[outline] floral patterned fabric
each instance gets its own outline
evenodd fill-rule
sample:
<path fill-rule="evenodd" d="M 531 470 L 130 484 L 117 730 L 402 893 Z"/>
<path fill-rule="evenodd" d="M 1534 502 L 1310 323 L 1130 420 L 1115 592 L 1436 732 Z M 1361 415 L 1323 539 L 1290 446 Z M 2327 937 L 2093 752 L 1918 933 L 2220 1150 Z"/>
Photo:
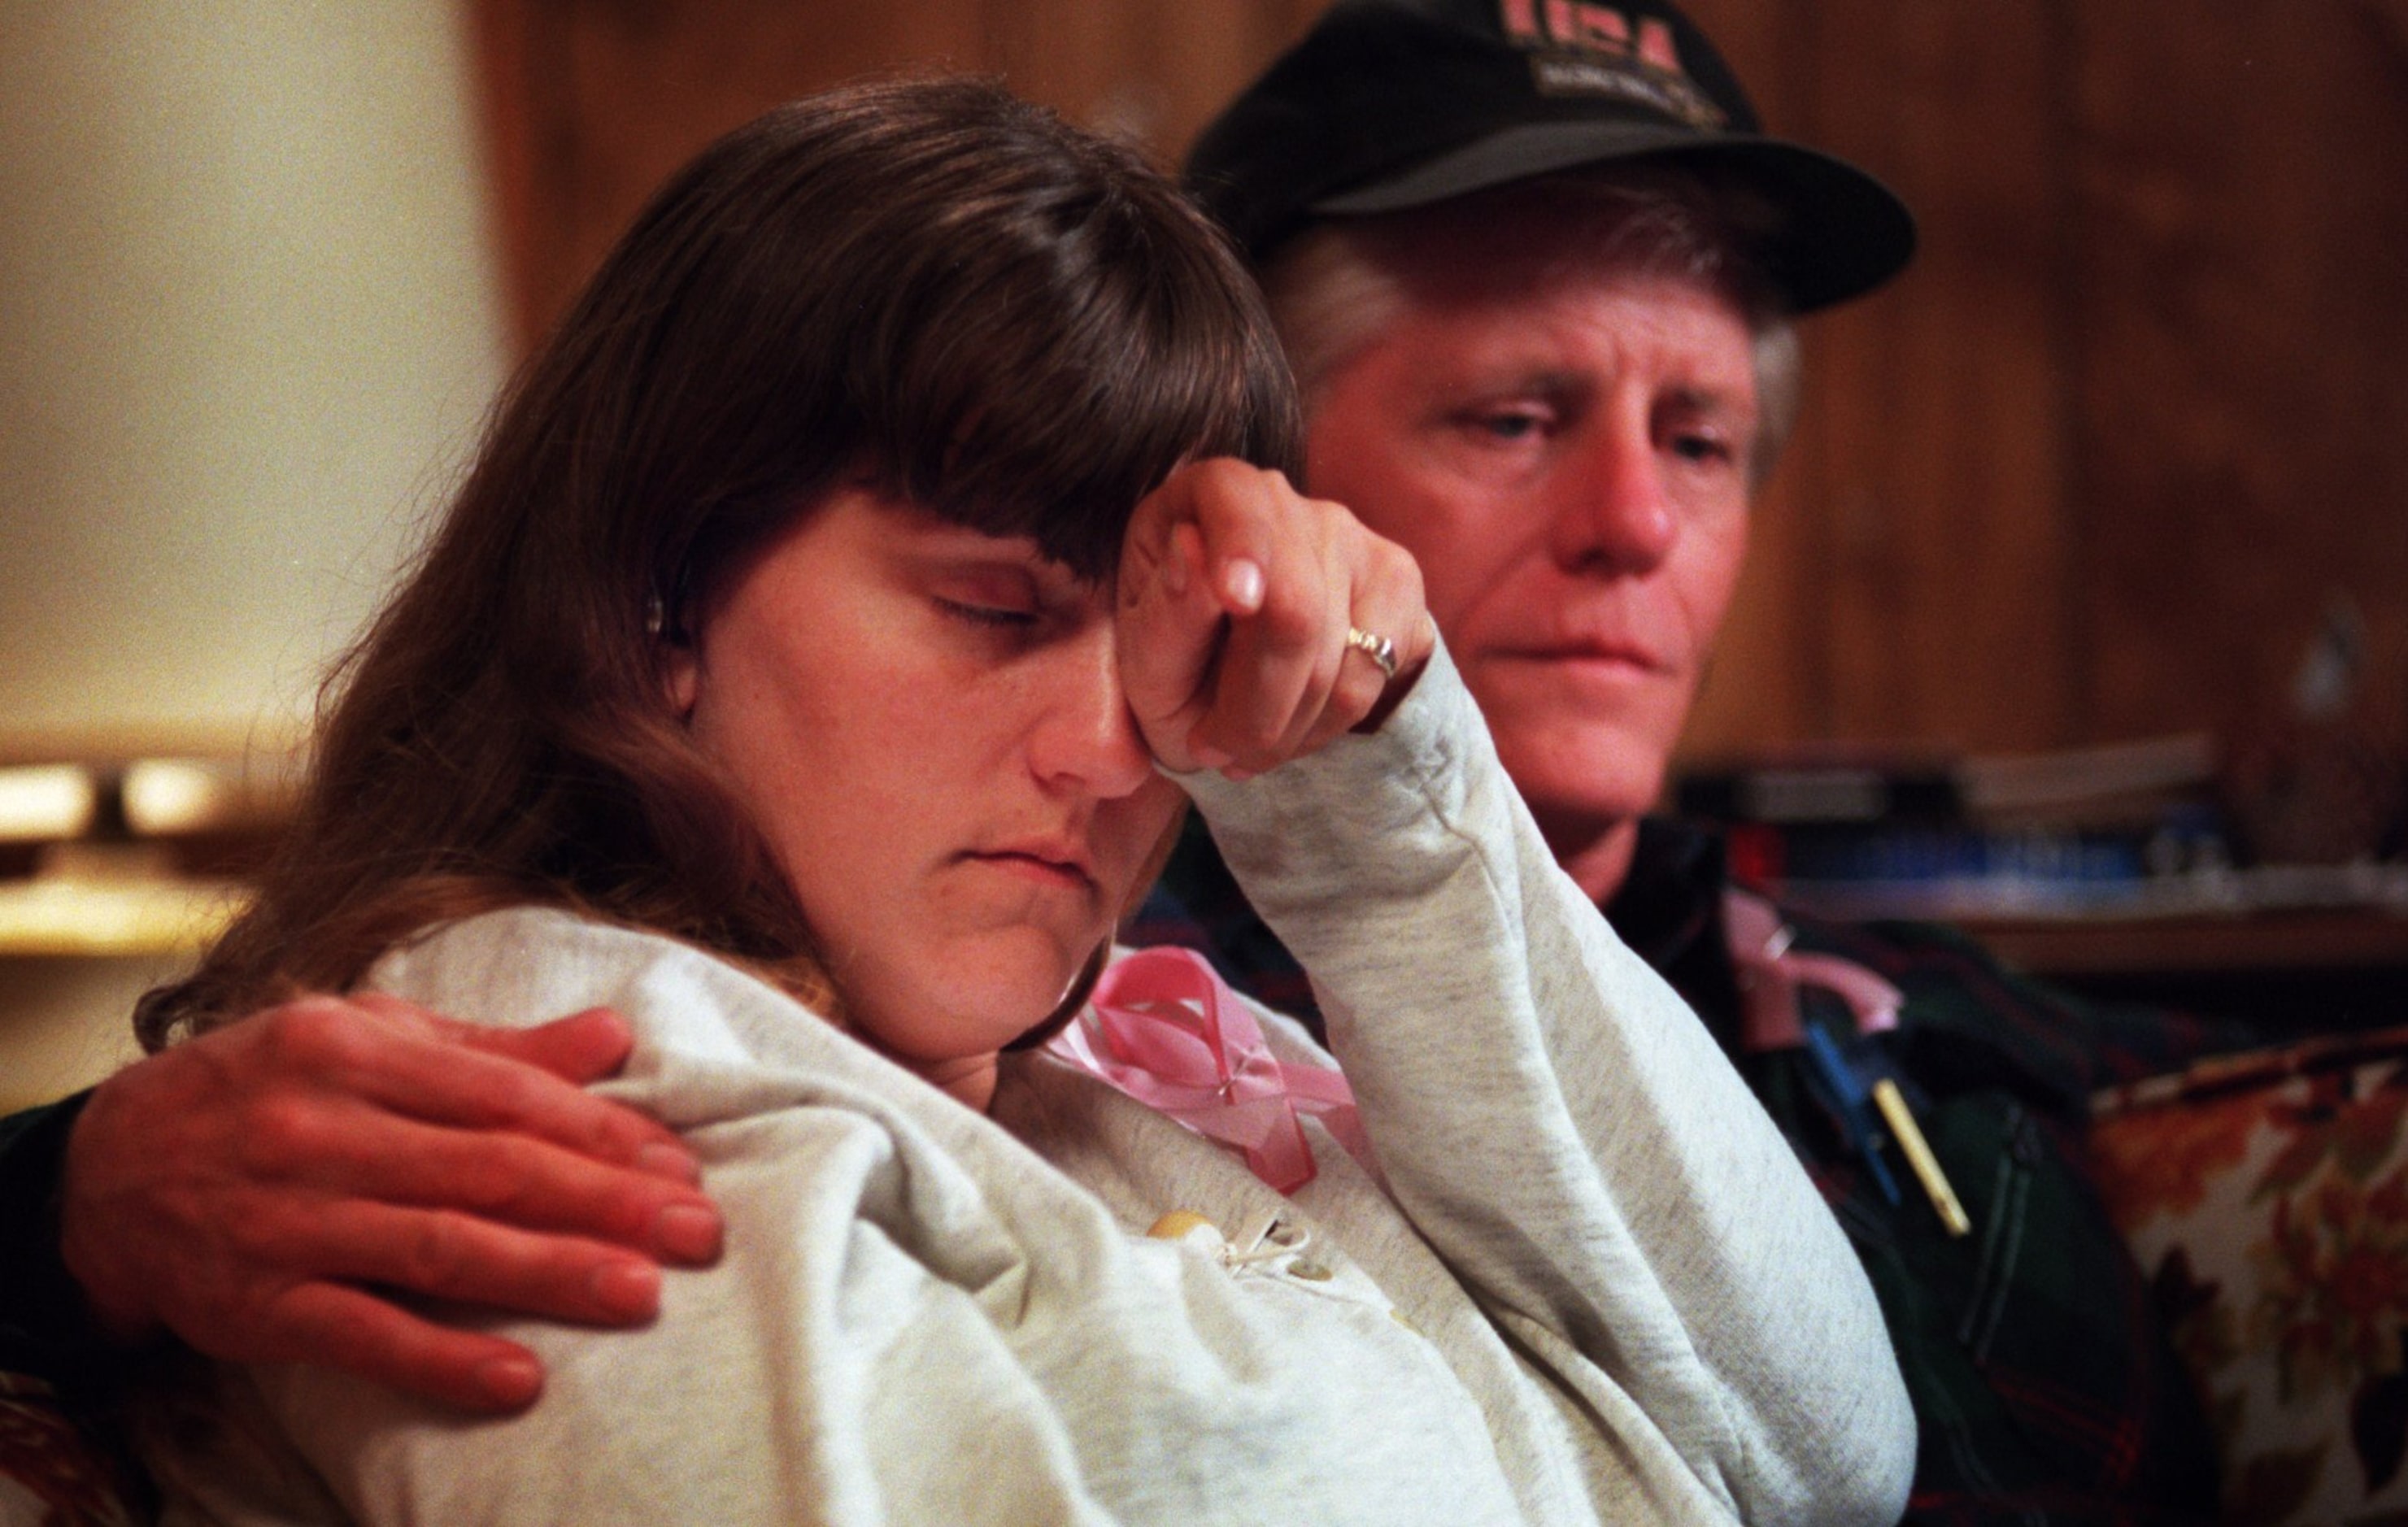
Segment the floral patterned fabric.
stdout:
<path fill-rule="evenodd" d="M 2234 1523 L 2408 1524 L 2408 1028 L 2201 1063 L 2183 1074 L 2113 1090 L 2097 1098 L 2091 1145 L 2100 1191 L 2145 1271 L 2179 1349 L 2207 1399 L 2224 1456 L 2223 1518 Z"/>

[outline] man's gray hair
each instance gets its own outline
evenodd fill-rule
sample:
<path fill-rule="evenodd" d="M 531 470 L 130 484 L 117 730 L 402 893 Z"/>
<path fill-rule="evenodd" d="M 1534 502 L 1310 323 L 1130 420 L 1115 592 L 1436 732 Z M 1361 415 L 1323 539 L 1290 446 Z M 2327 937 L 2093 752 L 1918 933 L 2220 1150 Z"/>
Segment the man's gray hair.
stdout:
<path fill-rule="evenodd" d="M 1760 425 L 1748 467 L 1751 486 L 1762 486 L 1798 419 L 1802 384 L 1800 350 L 1794 323 L 1749 250 L 1771 208 L 1743 184 L 1673 166 L 1612 165 L 1545 175 L 1428 208 L 1322 221 L 1283 246 L 1259 275 L 1309 414 L 1329 376 L 1396 317 L 1407 299 L 1406 279 L 1423 242 L 1412 235 L 1433 218 L 1481 218 L 1533 207 L 1564 230 L 1555 264 L 1564 269 L 1684 278 L 1718 290 L 1735 303 L 1751 332 Z"/>

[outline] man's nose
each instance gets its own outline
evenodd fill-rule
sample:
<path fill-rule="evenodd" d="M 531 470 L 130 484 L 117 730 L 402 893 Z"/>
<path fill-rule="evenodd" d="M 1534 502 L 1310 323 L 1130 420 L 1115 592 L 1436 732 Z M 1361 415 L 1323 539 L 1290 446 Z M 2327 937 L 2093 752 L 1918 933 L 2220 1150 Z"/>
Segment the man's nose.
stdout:
<path fill-rule="evenodd" d="M 1662 460 L 1644 420 L 1612 421 L 1562 462 L 1554 483 L 1553 549 L 1559 565 L 1568 571 L 1598 574 L 1641 574 L 1660 564 L 1676 544 L 1681 529 Z"/>
<path fill-rule="evenodd" d="M 1139 729 L 1122 684 L 1110 621 L 1100 628 L 1063 646 L 1040 679 L 1044 687 L 1041 706 L 1029 740 L 1030 767 L 1042 783 L 1106 799 L 1125 797 L 1153 777 L 1153 757 Z"/>

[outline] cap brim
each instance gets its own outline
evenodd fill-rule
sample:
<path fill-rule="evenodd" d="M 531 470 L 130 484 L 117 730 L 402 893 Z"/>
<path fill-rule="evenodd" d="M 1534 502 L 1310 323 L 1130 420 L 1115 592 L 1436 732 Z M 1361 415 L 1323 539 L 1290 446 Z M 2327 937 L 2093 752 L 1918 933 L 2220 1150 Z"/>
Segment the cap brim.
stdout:
<path fill-rule="evenodd" d="M 1915 249 L 1914 221 L 1900 198 L 1874 178 L 1837 158 L 1783 140 L 1741 135 L 1704 137 L 1687 127 L 1638 121 L 1566 121 L 1520 124 L 1493 133 L 1397 175 L 1314 200 L 1308 209 L 1314 216 L 1361 215 L 1423 207 L 1541 174 L 1609 162 L 1651 161 L 1719 165 L 1745 178 L 1769 196 L 1781 217 L 1761 250 L 1769 277 L 1798 313 L 1827 307 L 1868 292 L 1903 269 Z"/>

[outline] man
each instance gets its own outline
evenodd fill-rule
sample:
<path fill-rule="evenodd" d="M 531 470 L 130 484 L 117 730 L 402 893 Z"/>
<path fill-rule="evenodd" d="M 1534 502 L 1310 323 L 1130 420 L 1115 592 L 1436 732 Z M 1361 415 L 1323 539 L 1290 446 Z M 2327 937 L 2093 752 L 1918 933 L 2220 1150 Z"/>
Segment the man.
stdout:
<path fill-rule="evenodd" d="M 1897 272 L 1913 244 L 1905 209 L 1860 171 L 1756 133 L 1753 110 L 1706 40 L 1666 5 L 1517 0 L 1340 5 L 1206 133 L 1190 176 L 1261 267 L 1308 399 L 1310 490 L 1345 503 L 1423 562 L 1432 608 L 1520 786 L 1566 869 L 1713 1027 L 1825 1185 L 1881 1292 L 1925 1431 L 1916 1505 L 1927 1515 L 2115 1515 L 2136 1498 L 2202 1510 L 2210 1504 L 2197 1415 L 2152 1326 L 2100 1290 L 2133 1292 L 2133 1273 L 2049 1140 L 2088 1081 L 2064 1010 L 1938 935 L 1908 941 L 1802 924 L 1728 897 L 1712 838 L 1646 819 L 1728 601 L 1746 542 L 1748 503 L 1795 408 L 1793 316 L 1862 293 Z M 311 1355 L 464 1404 L 502 1408 L 530 1400 L 541 1376 L 509 1344 L 435 1326 L 357 1290 L 356 1278 L 595 1321 L 644 1319 L 665 1261 L 708 1260 L 717 1227 L 677 1147 L 575 1089 L 615 1065 L 625 1036 L 600 1014 L 528 1035 L 466 1033 L 389 1004 L 367 1015 L 324 998 L 265 1015 L 112 1079 L 88 1104 L 33 1120 L 0 1185 L 40 1204 L 64 1166 L 63 1267 L 36 1236 L 0 1261 L 0 1298 L 68 1324 L 80 1289 L 108 1331 L 131 1339 L 160 1324 L 226 1356 Z M 1311 994 L 1199 837 L 1190 837 L 1140 929 L 1204 946 L 1234 978 L 1285 1006 Z M 1849 1091 L 1891 1069 L 1928 1094 L 1925 1129 L 1977 1218 L 1973 1235 L 1955 1236 Z M 1855 1009 L 1821 987 L 1784 1004 L 1784 940 L 1872 969 L 1903 992 L 1901 1040 L 1866 1040 Z M 170 1267 L 146 1252 L 173 1235 L 245 1241 Z M 402 1136 L 441 1139 L 443 1166 L 408 1177 Z"/>
<path fill-rule="evenodd" d="M 1925 1520 L 2212 1510 L 2213 1459 L 2194 1397 L 2150 1320 L 2128 1257 L 2058 1146 L 2108 1049 L 2170 1059 L 2163 1026 L 2108 1021 L 2015 980 L 1942 933 L 1823 927 L 1730 892 L 1712 835 L 1647 817 L 1726 611 L 1746 545 L 1749 504 L 1796 410 L 1796 350 L 1788 319 L 1867 291 L 1905 264 L 1913 230 L 1896 198 L 1850 166 L 1758 136 L 1748 103 L 1706 40 L 1667 6 L 1429 0 L 1339 7 L 1204 134 L 1188 176 L 1256 264 L 1306 398 L 1310 491 L 1343 502 L 1422 563 L 1432 611 L 1514 778 L 1563 866 L 1709 1024 L 1823 1184 L 1880 1292 L 1923 1430 L 1913 1515 Z M 1312 992 L 1197 833 L 1190 833 L 1140 920 L 1137 940 L 1194 943 L 1236 981 L 1291 1011 L 1311 1012 Z M 1919 1182 L 1870 1098 L 1883 1079 L 1916 1097 L 1946 1181 Z"/>

